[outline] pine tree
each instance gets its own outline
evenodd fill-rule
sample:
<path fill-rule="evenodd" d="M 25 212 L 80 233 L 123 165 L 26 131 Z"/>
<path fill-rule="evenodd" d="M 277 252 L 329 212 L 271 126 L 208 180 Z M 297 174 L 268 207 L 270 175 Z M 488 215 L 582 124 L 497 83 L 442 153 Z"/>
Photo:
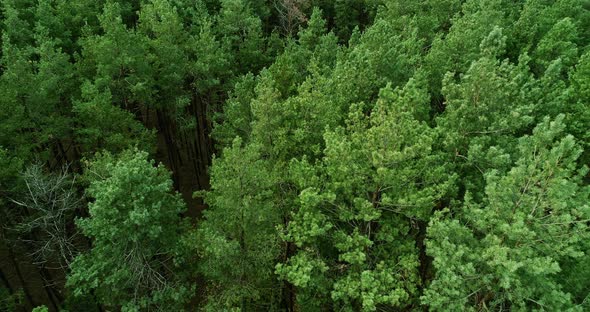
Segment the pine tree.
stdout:
<path fill-rule="evenodd" d="M 564 115 L 560 115 L 553 121 L 547 118 L 536 127 L 532 135 L 520 138 L 514 163 L 509 170 L 490 169 L 486 171 L 485 196 L 479 201 L 468 191 L 461 207 L 450 214 L 448 210 L 437 214 L 429 225 L 427 246 L 429 255 L 434 258 L 436 275 L 422 298 L 422 302 L 434 310 L 451 311 L 459 310 L 502 309 L 508 308 L 520 310 L 538 309 L 555 310 L 582 310 L 560 282 L 560 272 L 567 269 L 562 263 L 581 261 L 584 256 L 583 242 L 587 240 L 589 233 L 587 224 L 590 216 L 589 196 L 590 189 L 581 183 L 581 179 L 587 172 L 587 168 L 580 168 L 575 164 L 582 151 L 571 135 L 564 134 Z"/>
<path fill-rule="evenodd" d="M 280 298 L 280 288 L 273 271 L 275 262 L 281 253 L 281 246 L 275 226 L 281 222 L 281 212 L 275 202 L 274 194 L 278 191 L 276 187 L 277 180 L 276 175 L 270 170 L 268 162 L 261 159 L 259 145 L 249 145 L 243 148 L 241 139 L 236 139 L 231 147 L 224 149 L 223 158 L 214 160 L 211 176 L 211 191 L 206 194 L 205 199 L 209 207 L 204 213 L 204 219 L 199 226 L 199 249 L 202 259 L 200 270 L 210 283 L 207 309 L 214 311 L 225 309 L 238 308 L 242 311 L 261 310 L 278 311 L 278 298 Z"/>
<path fill-rule="evenodd" d="M 304 160 L 293 162 L 292 172 L 301 189 L 296 209 L 283 237 L 297 245 L 299 251 L 286 263 L 277 265 L 277 273 L 298 287 L 298 300 L 303 310 L 327 306 L 348 311 L 374 311 L 379 307 L 393 307 L 402 308 L 412 306 L 419 283 L 419 251 L 416 247 L 420 223 L 425 223 L 436 204 L 450 189 L 453 177 L 448 177 L 441 158 L 433 153 L 432 148 L 435 132 L 423 121 L 416 119 L 429 103 L 425 88 L 416 88 L 412 79 L 403 90 L 388 87 L 381 90 L 379 99 L 367 118 L 360 106 L 351 109 L 346 128 L 339 128 L 325 133 L 326 147 L 322 161 L 316 164 Z"/>
<path fill-rule="evenodd" d="M 126 311 L 134 311 L 154 308 L 179 310 L 191 298 L 194 291 L 190 265 L 186 260 L 193 256 L 188 242 L 192 242 L 187 224 L 179 216 L 186 208 L 179 194 L 171 191 L 172 185 L 168 171 L 162 166 L 155 167 L 153 161 L 148 160 L 148 153 L 137 150 L 126 150 L 117 158 L 108 153 L 102 153 L 89 163 L 85 174 L 90 185 L 87 189 L 87 195 L 95 200 L 89 204 L 89 217 L 78 220 L 77 224 L 83 234 L 92 240 L 92 249 L 78 256 L 71 265 L 71 271 L 68 277 L 68 286 L 72 288 L 74 296 L 96 295 L 100 303 L 112 307 L 119 307 Z"/>

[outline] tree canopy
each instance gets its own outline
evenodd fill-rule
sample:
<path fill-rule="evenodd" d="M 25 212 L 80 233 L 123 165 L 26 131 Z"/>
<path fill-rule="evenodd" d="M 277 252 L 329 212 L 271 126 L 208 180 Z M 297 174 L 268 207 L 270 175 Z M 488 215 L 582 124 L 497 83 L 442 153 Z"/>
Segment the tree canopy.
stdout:
<path fill-rule="evenodd" d="M 0 0 L 0 310 L 35 311 L 584 311 L 590 309 L 590 5 L 587 0 L 280 0 L 266 1 L 252 0 Z"/>

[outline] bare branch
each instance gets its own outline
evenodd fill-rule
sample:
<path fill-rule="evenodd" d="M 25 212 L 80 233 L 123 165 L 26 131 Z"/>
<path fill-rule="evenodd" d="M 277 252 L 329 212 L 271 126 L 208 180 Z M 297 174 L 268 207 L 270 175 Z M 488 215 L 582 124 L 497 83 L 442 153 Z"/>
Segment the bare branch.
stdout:
<path fill-rule="evenodd" d="M 11 229 L 18 233 L 20 242 L 25 243 L 30 250 L 28 254 L 37 265 L 44 265 L 49 262 L 58 262 L 62 268 L 67 267 L 77 252 L 74 242 L 77 233 L 68 233 L 68 225 L 73 221 L 74 211 L 82 206 L 82 199 L 75 187 L 75 178 L 68 173 L 69 165 L 64 166 L 59 173 L 45 173 L 42 165 L 38 163 L 30 166 L 21 174 L 27 187 L 27 192 L 19 199 L 10 199 L 13 203 L 26 209 L 25 218 Z"/>

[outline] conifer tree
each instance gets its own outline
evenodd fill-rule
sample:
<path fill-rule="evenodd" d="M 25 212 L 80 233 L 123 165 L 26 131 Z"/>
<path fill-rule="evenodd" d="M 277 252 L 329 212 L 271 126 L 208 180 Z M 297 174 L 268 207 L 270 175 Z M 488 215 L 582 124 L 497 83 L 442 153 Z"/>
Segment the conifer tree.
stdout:
<path fill-rule="evenodd" d="M 299 288 L 298 299 L 302 309 L 306 310 L 322 302 L 335 309 L 373 311 L 380 307 L 393 307 L 402 308 L 412 306 L 419 283 L 419 251 L 416 247 L 419 234 L 419 223 L 426 223 L 436 203 L 450 190 L 452 182 L 440 156 L 433 154 L 432 145 L 436 134 L 426 123 L 415 118 L 423 117 L 421 106 L 429 105 L 425 87 L 417 88 L 411 79 L 403 90 L 388 87 L 381 90 L 379 99 L 367 118 L 360 107 L 352 108 L 345 128 L 339 128 L 325 133 L 326 147 L 321 163 L 311 164 L 305 160 L 293 162 L 292 170 L 295 180 L 302 190 L 292 219 L 285 231 L 284 238 L 293 242 L 300 248 L 286 265 L 277 265 L 277 273 Z"/>
<path fill-rule="evenodd" d="M 90 183 L 86 194 L 95 200 L 89 204 L 89 217 L 78 220 L 77 224 L 83 234 L 92 239 L 92 246 L 90 250 L 78 256 L 71 265 L 71 271 L 68 277 L 68 286 L 71 287 L 75 296 L 96 295 L 100 303 L 112 307 L 119 307 L 125 311 L 133 311 L 157 308 L 179 310 L 191 297 L 195 290 L 192 284 L 191 269 L 187 261 L 191 256 L 190 234 L 186 223 L 179 216 L 186 208 L 179 194 L 172 192 L 172 183 L 168 171 L 162 166 L 155 167 L 153 161 L 148 160 L 148 153 L 137 150 L 127 150 L 117 157 L 105 152 L 89 163 L 85 174 Z"/>
<path fill-rule="evenodd" d="M 520 138 L 514 163 L 509 170 L 490 169 L 486 171 L 485 195 L 481 200 L 475 198 L 471 192 L 466 193 L 462 206 L 451 215 L 449 211 L 437 213 L 428 230 L 427 250 L 434 262 L 436 274 L 421 301 L 432 309 L 445 311 L 458 310 L 502 309 L 509 308 L 523 310 L 581 310 L 581 306 L 566 292 L 560 278 L 561 271 L 569 269 L 561 265 L 576 259 L 583 259 L 589 231 L 587 224 L 590 216 L 590 189 L 582 184 L 582 178 L 588 171 L 586 167 L 581 168 L 575 163 L 582 151 L 571 135 L 564 134 L 564 115 L 560 115 L 554 121 L 547 118 L 535 128 L 532 135 Z"/>
<path fill-rule="evenodd" d="M 277 181 L 276 175 L 270 170 L 268 162 L 261 159 L 259 145 L 249 145 L 243 148 L 241 139 L 235 139 L 232 146 L 224 150 L 222 159 L 215 159 L 211 177 L 212 190 L 206 194 L 206 203 L 210 206 L 204 213 L 205 220 L 201 223 L 198 231 L 199 251 L 202 258 L 200 270 L 210 283 L 207 309 L 214 311 L 235 308 L 244 311 L 264 310 L 275 311 L 279 310 L 280 286 L 274 274 L 274 264 L 281 253 L 281 246 L 275 226 L 281 222 L 281 213 L 275 202 L 276 185 Z"/>

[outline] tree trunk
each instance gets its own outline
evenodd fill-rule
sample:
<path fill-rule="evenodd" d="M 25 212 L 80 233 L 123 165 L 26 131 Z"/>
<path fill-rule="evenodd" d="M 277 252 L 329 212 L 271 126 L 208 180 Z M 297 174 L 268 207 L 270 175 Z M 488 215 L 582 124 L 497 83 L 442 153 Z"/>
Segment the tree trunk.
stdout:
<path fill-rule="evenodd" d="M 16 256 L 14 252 L 11 247 L 7 244 L 8 251 L 8 255 L 11 261 L 14 268 L 20 284 L 22 287 L 23 292 L 27 300 L 32 307 L 35 307 L 36 305 L 29 291 L 29 289 L 24 278 L 20 269 L 19 263 L 16 258 Z"/>

